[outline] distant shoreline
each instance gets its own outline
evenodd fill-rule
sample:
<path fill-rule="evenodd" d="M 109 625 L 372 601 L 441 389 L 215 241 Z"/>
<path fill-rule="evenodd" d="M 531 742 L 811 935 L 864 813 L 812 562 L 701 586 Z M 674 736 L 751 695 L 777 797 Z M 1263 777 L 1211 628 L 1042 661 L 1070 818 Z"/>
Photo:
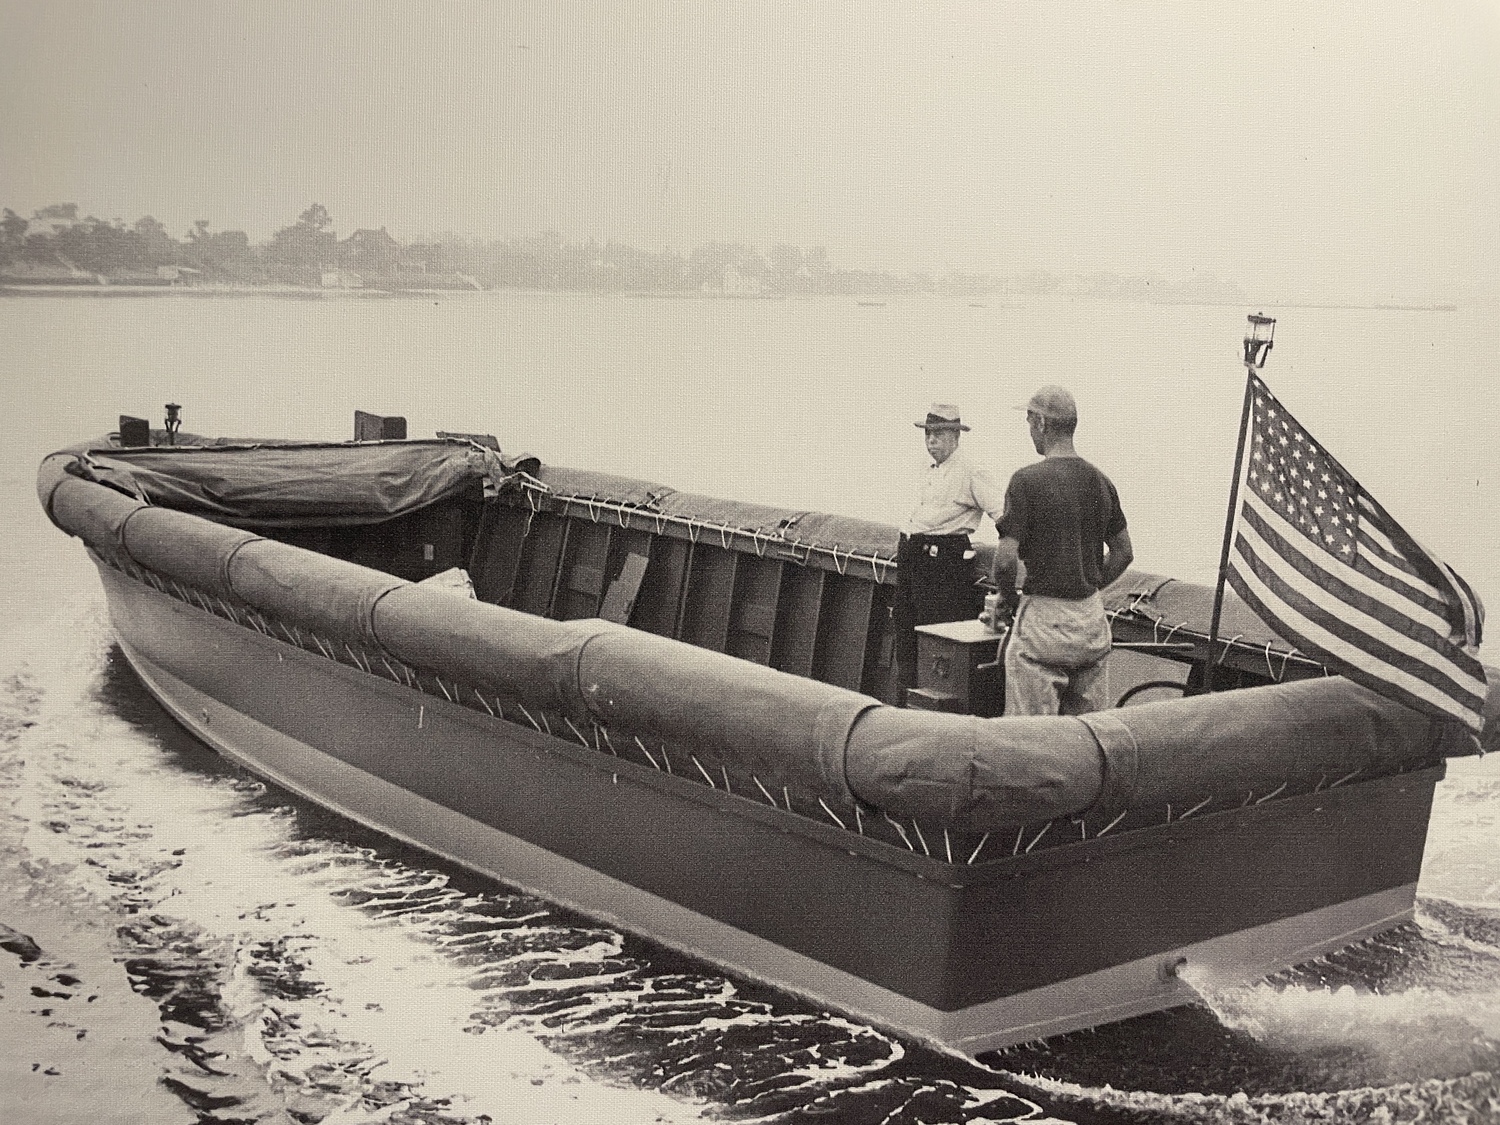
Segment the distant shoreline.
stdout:
<path fill-rule="evenodd" d="M 729 293 L 713 291 L 670 290 L 536 289 L 505 286 L 487 289 L 456 287 L 299 286 L 282 284 L 244 285 L 180 284 L 146 280 L 114 281 L 104 284 L 89 280 L 45 280 L 0 277 L 0 293 L 108 297 L 177 295 L 182 297 L 279 296 L 298 298 L 368 298 L 419 297 L 508 293 L 522 295 L 619 297 L 642 299 L 764 301 L 792 299 L 804 295 L 773 293 Z M 1452 303 L 1424 304 L 1318 302 L 1307 301 L 1259 302 L 1248 300 L 1200 299 L 1143 300 L 1125 297 L 1098 297 L 1086 294 L 1053 293 L 1011 296 L 1000 308 L 1014 307 L 1011 302 L 1030 299 L 1087 301 L 1112 300 L 1127 303 L 1178 307 L 1239 307 L 1396 312 L 1456 312 L 1460 306 Z M 882 300 L 972 299 L 962 294 L 900 293 L 882 295 Z M 859 300 L 862 294 L 806 294 L 819 298 Z"/>

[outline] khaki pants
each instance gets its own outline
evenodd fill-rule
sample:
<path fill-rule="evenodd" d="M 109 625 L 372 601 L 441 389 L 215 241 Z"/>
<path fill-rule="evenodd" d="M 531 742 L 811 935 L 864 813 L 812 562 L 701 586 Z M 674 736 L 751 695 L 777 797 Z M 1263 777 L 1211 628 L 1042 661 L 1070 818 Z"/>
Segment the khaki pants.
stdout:
<path fill-rule="evenodd" d="M 1109 707 L 1107 660 L 1111 645 L 1111 632 L 1099 593 L 1077 600 L 1028 595 L 1022 597 L 1010 631 L 1002 646 L 1006 693 L 1005 715 L 1079 714 Z"/>

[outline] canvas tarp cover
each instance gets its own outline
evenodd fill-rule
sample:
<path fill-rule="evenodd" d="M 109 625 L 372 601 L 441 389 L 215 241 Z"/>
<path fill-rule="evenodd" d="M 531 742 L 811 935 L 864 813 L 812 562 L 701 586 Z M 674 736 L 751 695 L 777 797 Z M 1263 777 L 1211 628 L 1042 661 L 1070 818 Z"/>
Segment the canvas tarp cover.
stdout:
<path fill-rule="evenodd" d="M 705 527 L 747 532 L 763 538 L 779 538 L 796 545 L 835 550 L 841 553 L 894 559 L 899 535 L 895 527 L 857 518 L 738 501 L 679 491 L 666 485 L 603 473 L 547 465 L 537 474 L 541 482 L 554 497 L 620 505 L 698 524 Z"/>
<path fill-rule="evenodd" d="M 260 444 L 240 446 L 93 448 L 81 454 L 73 472 L 156 505 L 197 515 L 227 525 L 254 528 L 287 528 L 303 526 L 348 526 L 381 522 L 471 490 L 477 497 L 485 482 L 496 488 L 507 474 L 499 453 L 467 443 L 435 441 L 333 445 Z"/>
<path fill-rule="evenodd" d="M 652 482 L 601 472 L 548 465 L 541 468 L 536 476 L 547 491 L 558 497 L 600 501 L 629 507 L 656 510 L 660 499 L 674 491 L 670 487 Z"/>
<path fill-rule="evenodd" d="M 1207 635 L 1211 628 L 1214 588 L 1133 570 L 1128 572 L 1103 592 L 1106 608 L 1160 623 L 1160 634 L 1166 638 L 1174 629 Z M 1292 652 L 1292 646 L 1277 634 L 1226 587 L 1222 605 L 1219 638 L 1258 648 L 1269 645 L 1273 653 Z"/>

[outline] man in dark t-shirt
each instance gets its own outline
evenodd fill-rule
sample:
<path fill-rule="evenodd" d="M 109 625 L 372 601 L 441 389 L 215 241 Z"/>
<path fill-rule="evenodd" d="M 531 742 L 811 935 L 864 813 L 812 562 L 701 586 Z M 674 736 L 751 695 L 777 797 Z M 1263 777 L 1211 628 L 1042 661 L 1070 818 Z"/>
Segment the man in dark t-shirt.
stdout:
<path fill-rule="evenodd" d="M 1014 618 L 1003 646 L 1007 715 L 1076 714 L 1109 706 L 1106 664 L 1112 638 L 1099 591 L 1123 573 L 1134 557 L 1125 519 L 1115 487 L 1107 476 L 1077 454 L 1073 445 L 1078 410 L 1070 392 L 1050 385 L 1035 393 L 1025 408 L 1033 444 L 1044 460 L 1016 471 L 1007 490 L 1004 514 L 997 523 L 1000 538 L 992 574 L 1000 594 L 999 615 Z M 1025 585 L 1017 605 L 1015 590 L 1019 559 L 1026 564 Z"/>

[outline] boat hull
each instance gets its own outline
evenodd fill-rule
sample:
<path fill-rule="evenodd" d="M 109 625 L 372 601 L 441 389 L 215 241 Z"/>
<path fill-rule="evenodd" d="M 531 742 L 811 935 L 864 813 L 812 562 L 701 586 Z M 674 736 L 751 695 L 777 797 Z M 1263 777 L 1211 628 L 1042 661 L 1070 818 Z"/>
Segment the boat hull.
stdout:
<path fill-rule="evenodd" d="M 440 857 L 822 1004 L 969 1054 L 1192 1001 L 1197 996 L 1178 972 L 1222 981 L 1252 979 L 1349 944 L 1410 918 L 1438 767 L 1013 856 L 1012 841 L 991 841 L 984 855 L 947 857 L 943 840 L 910 851 L 489 715 L 279 640 L 170 596 L 100 561 L 99 567 L 121 648 L 147 688 L 199 739 L 277 785 Z"/>

